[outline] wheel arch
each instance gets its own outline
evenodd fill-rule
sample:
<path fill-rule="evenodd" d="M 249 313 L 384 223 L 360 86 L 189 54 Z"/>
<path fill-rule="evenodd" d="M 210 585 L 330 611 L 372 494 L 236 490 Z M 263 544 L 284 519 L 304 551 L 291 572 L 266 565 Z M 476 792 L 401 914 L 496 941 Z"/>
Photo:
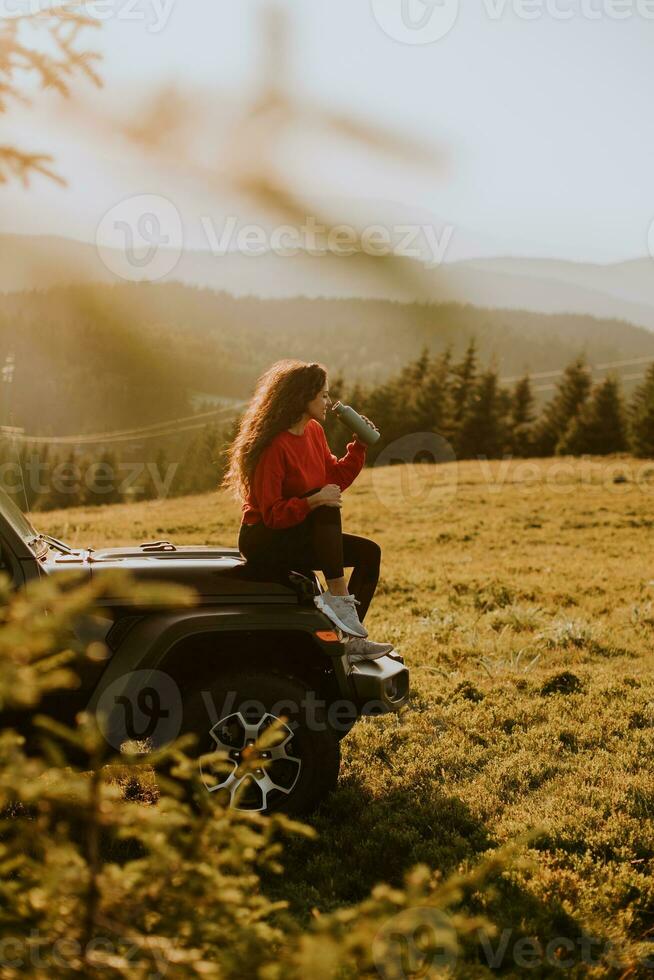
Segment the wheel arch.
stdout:
<path fill-rule="evenodd" d="M 158 668 L 171 675 L 183 689 L 211 678 L 222 672 L 262 670 L 281 675 L 295 677 L 329 696 L 338 697 L 338 689 L 334 675 L 333 661 L 307 631 L 267 627 L 250 630 L 215 629 L 189 634 L 178 639 L 169 647 L 159 662 Z"/>
<path fill-rule="evenodd" d="M 245 610 L 232 607 L 228 609 L 167 612 L 146 616 L 136 621 L 123 638 L 108 663 L 87 705 L 87 710 L 94 711 L 105 690 L 139 670 L 158 670 L 170 674 L 183 691 L 215 674 L 217 669 L 260 667 L 298 677 L 328 696 L 344 689 L 345 681 L 341 655 L 341 644 L 323 642 L 313 635 L 315 631 L 325 628 L 325 618 L 316 612 L 296 609 L 289 615 L 282 610 Z"/>

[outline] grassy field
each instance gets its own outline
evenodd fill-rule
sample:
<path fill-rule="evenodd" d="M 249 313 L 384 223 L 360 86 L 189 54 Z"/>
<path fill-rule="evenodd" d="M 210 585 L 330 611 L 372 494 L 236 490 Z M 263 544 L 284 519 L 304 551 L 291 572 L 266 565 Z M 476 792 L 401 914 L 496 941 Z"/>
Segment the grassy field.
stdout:
<path fill-rule="evenodd" d="M 343 529 L 374 538 L 383 549 L 381 582 L 365 623 L 373 640 L 393 640 L 411 669 L 413 696 L 401 716 L 360 721 L 344 743 L 344 761 L 339 788 L 310 820 L 319 832 L 318 841 L 294 840 L 287 845 L 284 880 L 269 883 L 274 894 L 289 899 L 296 919 L 358 901 L 380 880 L 400 885 L 404 872 L 419 861 L 447 872 L 531 831 L 532 838 L 519 846 L 534 864 L 505 874 L 493 892 L 476 902 L 503 930 L 493 943 L 497 968 L 510 975 L 646 975 L 641 943 L 654 936 L 654 598 L 652 549 L 654 462 L 616 459 L 478 463 L 367 469 L 344 495 Z M 219 493 L 173 500 L 35 514 L 36 526 L 73 544 L 99 546 L 168 537 L 173 541 L 236 545 L 240 514 L 234 502 Z M 487 953 L 474 949 L 460 975 L 491 975 Z M 547 944 L 566 940 L 568 961 L 547 952 Z M 539 946 L 525 952 L 519 940 L 536 936 Z"/>

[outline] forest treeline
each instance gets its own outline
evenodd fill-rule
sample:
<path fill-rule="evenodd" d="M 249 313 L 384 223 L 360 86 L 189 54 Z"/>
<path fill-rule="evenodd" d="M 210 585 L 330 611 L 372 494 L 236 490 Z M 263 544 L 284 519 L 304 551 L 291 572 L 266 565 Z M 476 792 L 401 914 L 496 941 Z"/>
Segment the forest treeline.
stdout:
<path fill-rule="evenodd" d="M 459 360 L 474 336 L 481 362 L 495 361 L 500 378 L 559 369 L 582 350 L 590 364 L 654 355 L 654 333 L 628 323 L 567 314 L 549 315 L 516 310 L 486 309 L 461 304 L 407 303 L 359 299 L 310 299 L 305 297 L 277 300 L 234 296 L 175 283 L 124 283 L 114 285 L 72 286 L 0 296 L 0 363 L 11 352 L 15 361 L 15 378 L 1 406 L 3 424 L 11 423 L 39 436 L 93 433 L 144 425 L 190 414 L 202 393 L 238 400 L 247 399 L 259 374 L 271 363 L 284 356 L 325 362 L 332 375 L 341 374 L 346 382 L 375 386 L 390 380 L 426 347 L 433 356 L 449 350 Z M 536 403 L 544 402 L 543 394 L 536 392 Z"/>
<path fill-rule="evenodd" d="M 412 439 L 403 439 L 418 433 L 437 433 L 450 452 L 441 458 L 461 459 L 628 453 L 641 457 L 654 457 L 654 361 L 630 398 L 624 396 L 619 379 L 610 374 L 595 382 L 582 355 L 574 358 L 562 372 L 551 398 L 538 408 L 531 379 L 527 374 L 510 386 L 501 385 L 496 366 L 481 363 L 474 338 L 459 358 L 449 348 L 435 356 L 427 348 L 390 379 L 379 385 L 346 384 L 341 374 L 329 379 L 331 399 L 341 399 L 375 422 L 382 436 L 367 452 L 367 464 L 400 458 L 407 462 L 439 462 L 428 454 L 413 458 Z M 107 446 L 98 448 L 95 454 L 73 449 L 63 454 L 37 443 L 17 447 L 6 440 L 0 446 L 3 486 L 23 509 L 40 510 L 164 497 L 211 491 L 218 487 L 226 464 L 226 450 L 234 438 L 240 420 L 238 416 L 226 425 L 208 423 L 182 445 L 178 440 L 173 449 L 164 437 L 143 443 L 139 453 L 125 449 L 121 454 Z M 329 415 L 324 425 L 331 448 L 341 456 L 351 436 L 335 417 Z"/>
<path fill-rule="evenodd" d="M 630 452 L 637 456 L 654 456 L 654 360 L 641 385 L 626 400 L 618 376 L 610 373 L 596 383 L 583 356 L 579 355 L 570 362 L 562 373 L 551 398 L 538 408 L 530 376 L 526 374 L 509 387 L 501 384 L 495 366 L 480 366 L 474 338 L 460 360 L 454 360 L 450 350 L 432 358 L 426 349 L 389 382 L 371 389 L 356 387 L 351 394 L 352 403 L 376 423 L 384 435 L 369 454 L 371 463 L 388 443 L 410 432 L 437 432 L 450 443 L 455 458 L 545 457 L 557 454 L 574 455 Z"/>

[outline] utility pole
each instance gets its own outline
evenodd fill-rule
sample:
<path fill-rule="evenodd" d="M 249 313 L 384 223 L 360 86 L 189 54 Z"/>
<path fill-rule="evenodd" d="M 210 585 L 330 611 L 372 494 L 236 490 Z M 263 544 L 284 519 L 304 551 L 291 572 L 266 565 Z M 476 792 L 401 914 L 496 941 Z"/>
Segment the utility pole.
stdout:
<path fill-rule="evenodd" d="M 6 356 L 1 372 L 3 391 L 3 425 L 8 428 L 12 423 L 11 413 L 11 393 L 14 376 L 15 366 L 15 359 L 14 354 L 10 351 Z"/>
<path fill-rule="evenodd" d="M 25 511 L 29 510 L 29 502 L 26 491 L 23 472 L 16 444 L 17 437 L 24 435 L 24 428 L 11 425 L 13 419 L 11 397 L 15 368 L 15 358 L 12 351 L 6 355 L 4 364 L 0 370 L 1 383 L 3 388 L 2 405 L 2 420 L 4 424 L 0 425 L 0 436 L 7 439 L 10 449 L 16 456 L 20 470 L 20 475 L 25 502 Z M 4 447 L 2 453 L 4 458 Z"/>
<path fill-rule="evenodd" d="M 291 43 L 289 22 L 285 11 L 274 5 L 267 5 L 263 10 L 261 15 L 263 22 L 261 51 L 260 56 L 261 68 L 259 82 L 259 97 L 256 101 L 267 103 L 277 102 L 287 93 L 289 70 L 291 62 Z"/>
<path fill-rule="evenodd" d="M 4 364 L 0 372 L 1 381 L 3 389 L 2 406 L 2 419 L 3 423 L 0 427 L 0 432 L 10 438 L 23 434 L 25 430 L 21 427 L 12 426 L 13 419 L 11 395 L 15 369 L 15 359 L 14 354 L 10 352 L 6 356 Z"/>
<path fill-rule="evenodd" d="M 13 443 L 16 438 L 24 433 L 24 428 L 11 425 L 13 421 L 12 402 L 11 398 L 15 367 L 15 355 L 11 352 L 6 355 L 4 364 L 0 372 L 1 383 L 3 388 L 2 407 L 2 420 L 4 424 L 0 425 L 0 433 Z"/>

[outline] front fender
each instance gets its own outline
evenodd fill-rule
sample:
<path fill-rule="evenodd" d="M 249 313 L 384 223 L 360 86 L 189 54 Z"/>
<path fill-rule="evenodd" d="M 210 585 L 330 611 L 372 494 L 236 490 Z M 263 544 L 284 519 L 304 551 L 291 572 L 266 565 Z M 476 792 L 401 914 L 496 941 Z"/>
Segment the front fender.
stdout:
<path fill-rule="evenodd" d="M 344 646 L 339 642 L 324 642 L 315 636 L 315 631 L 331 629 L 331 624 L 320 611 L 299 606 L 287 607 L 271 605 L 245 609 L 230 606 L 179 612 L 164 611 L 144 617 L 131 628 L 107 665 L 87 706 L 89 712 L 95 713 L 106 691 L 111 688 L 112 700 L 128 694 L 131 676 L 136 672 L 165 670 L 165 661 L 172 648 L 181 640 L 213 633 L 241 631 L 248 632 L 292 631 L 304 633 L 310 636 L 318 654 L 328 658 L 333 666 L 340 686 L 346 685 Z M 140 685 L 148 674 L 140 673 Z"/>

